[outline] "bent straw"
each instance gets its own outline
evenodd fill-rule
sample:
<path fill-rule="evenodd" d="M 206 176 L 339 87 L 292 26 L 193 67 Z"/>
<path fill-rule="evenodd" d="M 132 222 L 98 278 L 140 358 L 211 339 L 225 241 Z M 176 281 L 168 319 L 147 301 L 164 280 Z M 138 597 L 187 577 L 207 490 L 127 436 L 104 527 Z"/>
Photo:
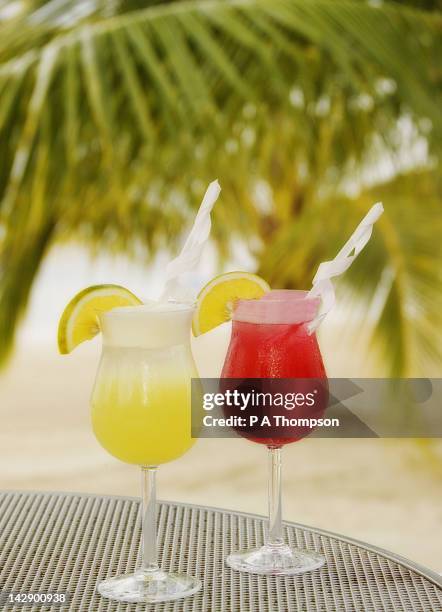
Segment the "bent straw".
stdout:
<path fill-rule="evenodd" d="M 324 262 L 320 264 L 312 281 L 313 287 L 307 295 L 306 299 L 319 296 L 322 300 L 320 311 L 316 317 L 312 320 L 308 326 L 308 330 L 310 334 L 317 329 L 325 317 L 333 307 L 335 302 L 335 292 L 334 287 L 330 279 L 342 274 L 348 269 L 359 254 L 367 244 L 372 234 L 373 225 L 377 221 L 384 211 L 383 204 L 379 202 L 373 205 L 373 206 L 362 220 L 350 238 L 345 244 L 333 260 Z"/>
<path fill-rule="evenodd" d="M 166 278 L 164 288 L 161 299 L 174 299 L 179 291 L 179 279 L 183 274 L 196 266 L 201 258 L 202 252 L 209 238 L 211 229 L 211 212 L 221 190 L 218 179 L 209 184 L 197 214 L 192 228 L 179 255 L 166 266 L 165 274 Z"/>

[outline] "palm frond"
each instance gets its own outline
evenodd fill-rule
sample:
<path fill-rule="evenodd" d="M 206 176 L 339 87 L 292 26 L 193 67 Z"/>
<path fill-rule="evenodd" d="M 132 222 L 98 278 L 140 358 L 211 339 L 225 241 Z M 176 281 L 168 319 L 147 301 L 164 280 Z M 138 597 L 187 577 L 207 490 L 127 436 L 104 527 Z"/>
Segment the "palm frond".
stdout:
<path fill-rule="evenodd" d="M 367 375 L 386 376 L 440 376 L 442 353 L 439 330 L 442 324 L 442 300 L 439 288 L 441 283 L 442 253 L 438 238 L 441 234 L 440 202 L 442 197 L 442 185 L 438 172 L 425 170 L 397 176 L 387 183 L 365 191 L 355 200 L 347 200 L 342 196 L 306 206 L 296 223 L 281 227 L 269 247 L 260 253 L 260 272 L 276 286 L 295 288 L 308 288 L 318 262 L 332 259 L 363 215 L 374 201 L 383 200 L 386 210 L 377 224 L 369 247 L 358 258 L 343 278 L 336 281 L 338 303 L 350 314 L 340 334 L 340 343 L 344 349 L 369 354 L 374 351 L 379 361 L 374 369 L 367 370 Z M 355 338 L 359 338 L 361 346 L 354 347 Z"/>
<path fill-rule="evenodd" d="M 276 261 L 283 261 L 285 244 L 297 236 L 296 223 L 306 214 L 317 242 L 315 248 L 299 255 L 305 277 L 321 255 L 317 214 L 325 213 L 331 200 L 320 196 L 323 190 L 336 194 L 350 163 L 363 165 L 375 137 L 382 138 L 388 151 L 400 150 L 401 143 L 393 138 L 398 119 L 406 112 L 425 134 L 433 156 L 439 156 L 442 119 L 440 112 L 442 75 L 440 65 L 442 15 L 438 12 L 418 10 L 389 1 L 378 5 L 354 0 L 191 0 L 142 3 L 135 1 L 126 3 L 91 3 L 89 14 L 61 22 L 59 14 L 50 12 L 46 2 L 35 2 L 46 10 L 47 18 L 36 20 L 34 10 L 0 27 L 0 330 L 14 329 L 45 249 L 56 240 L 75 239 L 107 248 L 130 249 L 141 242 L 148 256 L 159 248 L 176 243 L 206 182 L 218 175 L 224 186 L 224 206 L 215 210 L 214 238 L 225 253 L 233 236 L 242 234 L 254 247 L 262 262 L 256 238 L 274 245 Z M 264 180 L 274 195 L 273 210 L 258 210 L 249 190 L 252 184 Z M 25 257 L 33 257 L 26 289 L 19 291 Z M 19 247 L 17 222 L 25 223 L 28 252 Z M 292 283 L 302 281 L 293 259 L 288 268 L 297 274 L 283 282 Z M 8 353 L 12 330 L 0 353 L 0 359 Z"/>

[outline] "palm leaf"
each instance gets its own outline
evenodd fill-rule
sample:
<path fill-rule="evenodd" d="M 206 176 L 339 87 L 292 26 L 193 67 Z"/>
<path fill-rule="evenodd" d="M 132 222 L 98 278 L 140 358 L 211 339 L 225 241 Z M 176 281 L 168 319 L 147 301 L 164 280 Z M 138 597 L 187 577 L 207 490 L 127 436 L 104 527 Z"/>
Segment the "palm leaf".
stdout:
<path fill-rule="evenodd" d="M 393 155 L 403 144 L 395 137 L 397 121 L 406 113 L 424 132 L 434 157 L 439 156 L 442 119 L 439 111 L 442 79 L 440 63 L 442 17 L 439 12 L 418 10 L 390 2 L 377 5 L 355 0 L 186 0 L 178 2 L 120 3 L 111 10 L 105 2 L 90 3 L 89 14 L 69 20 L 47 2 L 29 3 L 30 10 L 0 27 L 0 330 L 4 339 L 0 357 L 5 357 L 42 257 L 53 241 L 75 239 L 104 248 L 130 249 L 140 242 L 148 255 L 178 241 L 206 182 L 218 175 L 224 186 L 224 206 L 215 209 L 214 238 L 224 254 L 239 235 L 254 249 L 263 271 L 289 286 L 306 281 L 327 246 L 320 229 L 320 222 L 338 196 L 349 166 L 361 169 L 378 138 Z M 258 209 L 252 191 L 260 181 L 266 183 L 274 198 L 268 210 Z M 301 236 L 301 228 L 309 231 L 309 248 L 295 247 Z M 398 290 L 396 303 L 403 307 L 409 289 Z M 398 354 L 409 350 L 398 336 L 395 341 Z M 406 369 L 391 352 L 395 371 Z M 26 232 L 19 238 L 16 224 L 26 222 Z M 420 343 L 429 346 L 423 324 Z M 383 252 L 384 263 L 393 257 L 391 249 Z M 33 260 L 22 281 L 26 258 Z M 378 331 L 386 327 L 379 318 Z"/>

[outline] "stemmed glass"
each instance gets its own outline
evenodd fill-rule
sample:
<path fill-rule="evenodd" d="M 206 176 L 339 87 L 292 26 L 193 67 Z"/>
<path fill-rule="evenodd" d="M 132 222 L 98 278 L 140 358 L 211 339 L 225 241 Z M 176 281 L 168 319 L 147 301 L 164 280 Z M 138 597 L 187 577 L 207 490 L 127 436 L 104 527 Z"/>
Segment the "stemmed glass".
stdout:
<path fill-rule="evenodd" d="M 325 370 L 315 333 L 309 333 L 307 325 L 316 315 L 319 305 L 319 298 L 306 299 L 307 291 L 271 291 L 259 300 L 238 300 L 232 318 L 232 334 L 221 376 L 224 380 L 224 388 L 234 386 L 251 388 L 255 385 L 267 385 L 267 390 L 272 387 L 272 379 L 281 379 L 279 388 L 305 386 L 306 379 L 314 379 L 320 383 L 322 402 L 311 408 L 303 407 L 302 417 L 322 415 L 328 398 L 328 390 Z M 237 429 L 240 435 L 250 440 L 267 446 L 269 454 L 269 522 L 265 545 L 259 548 L 235 552 L 227 557 L 226 563 L 234 569 L 245 572 L 273 575 L 290 575 L 317 569 L 325 563 L 324 557 L 318 553 L 289 547 L 283 540 L 281 500 L 281 449 L 285 444 L 296 441 L 305 436 L 307 432 L 302 428 L 296 426 L 276 429 Z M 243 416 L 238 407 L 223 409 L 227 415 L 237 414 Z M 272 408 L 260 408 L 261 415 L 267 412 L 272 417 Z"/>
<path fill-rule="evenodd" d="M 101 595 L 118 601 L 151 603 L 169 601 L 192 595 L 201 588 L 200 580 L 182 573 L 166 573 L 159 568 L 157 557 L 156 524 L 156 473 L 158 465 L 173 460 L 185 453 L 192 446 L 190 405 L 191 379 L 197 375 L 190 347 L 190 324 L 194 308 L 192 304 L 166 304 L 118 308 L 100 315 L 100 325 L 103 336 L 103 349 L 92 398 L 92 422 L 95 435 L 105 449 L 120 460 L 141 466 L 142 476 L 142 512 L 141 565 L 134 573 L 113 577 L 103 581 L 97 586 Z"/>

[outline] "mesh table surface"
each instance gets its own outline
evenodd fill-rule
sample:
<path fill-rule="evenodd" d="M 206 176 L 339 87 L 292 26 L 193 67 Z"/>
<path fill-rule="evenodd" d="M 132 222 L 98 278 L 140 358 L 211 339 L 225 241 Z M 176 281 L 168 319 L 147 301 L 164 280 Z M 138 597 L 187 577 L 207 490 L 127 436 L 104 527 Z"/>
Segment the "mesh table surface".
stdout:
<path fill-rule="evenodd" d="M 442 584 L 438 575 L 385 551 L 326 532 L 289 523 L 284 527 L 288 543 L 321 552 L 327 557 L 326 566 L 319 570 L 295 577 L 265 577 L 236 573 L 225 566 L 224 559 L 231 550 L 262 544 L 266 521 L 260 517 L 217 509 L 166 502 L 159 504 L 158 521 L 160 560 L 164 570 L 184 571 L 200 577 L 203 582 L 203 590 L 195 596 L 177 602 L 155 605 L 118 604 L 100 597 L 96 591 L 97 582 L 106 577 L 132 570 L 137 565 L 140 530 L 138 500 L 130 498 L 58 493 L 2 492 L 0 496 L 0 589 L 10 592 L 40 592 L 69 591 L 71 598 L 69 606 L 2 606 L 2 610 L 32 611 L 64 610 L 101 612 L 180 611 L 321 612 L 442 611 Z"/>

